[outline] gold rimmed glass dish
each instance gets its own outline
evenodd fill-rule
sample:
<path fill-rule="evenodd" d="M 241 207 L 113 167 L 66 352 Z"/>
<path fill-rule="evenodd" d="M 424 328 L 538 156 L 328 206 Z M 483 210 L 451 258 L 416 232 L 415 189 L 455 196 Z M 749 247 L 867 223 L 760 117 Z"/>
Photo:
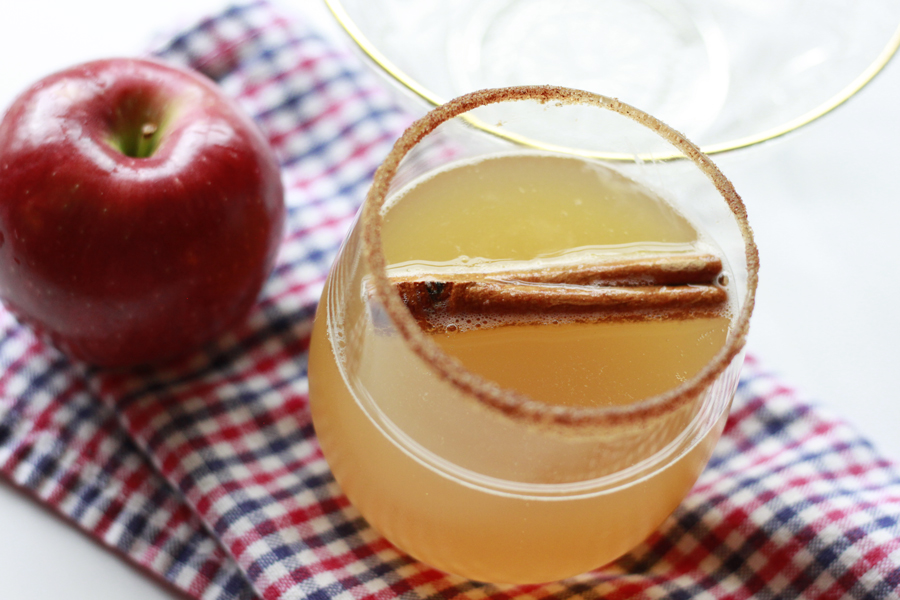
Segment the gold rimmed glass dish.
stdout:
<path fill-rule="evenodd" d="M 553 84 L 602 93 L 641 108 L 685 134 L 709 154 L 753 145 L 795 130 L 840 106 L 878 74 L 900 47 L 900 4 L 887 0 L 766 1 L 632 0 L 463 0 L 458 2 L 386 0 L 325 0 L 340 24 L 381 73 L 422 105 L 432 106 L 476 89 L 514 85 Z M 528 135 L 506 128 L 507 135 Z"/>

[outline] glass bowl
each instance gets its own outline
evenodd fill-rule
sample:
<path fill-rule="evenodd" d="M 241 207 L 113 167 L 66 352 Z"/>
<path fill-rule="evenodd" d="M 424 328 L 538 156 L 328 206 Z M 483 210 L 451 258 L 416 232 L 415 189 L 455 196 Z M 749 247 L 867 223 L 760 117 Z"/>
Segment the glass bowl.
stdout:
<path fill-rule="evenodd" d="M 890 0 L 725 0 L 717 2 L 694 0 L 463 0 L 448 2 L 441 0 L 325 0 L 338 21 L 378 70 L 421 105 L 434 106 L 475 89 L 515 85 L 554 84 L 605 94 L 641 108 L 685 134 L 708 154 L 749 146 L 791 132 L 835 109 L 862 88 L 886 65 L 900 45 L 900 3 Z"/>

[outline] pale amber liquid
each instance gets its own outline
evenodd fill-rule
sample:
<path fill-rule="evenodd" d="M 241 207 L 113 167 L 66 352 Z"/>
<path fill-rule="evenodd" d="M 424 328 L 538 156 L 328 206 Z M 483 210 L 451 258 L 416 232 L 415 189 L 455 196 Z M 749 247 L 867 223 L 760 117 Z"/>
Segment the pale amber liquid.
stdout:
<path fill-rule="evenodd" d="M 519 155 L 497 158 L 446 171 L 419 184 L 391 206 L 385 217 L 384 242 L 386 255 L 395 272 L 457 272 L 537 263 L 544 264 L 586 254 L 629 256 L 642 253 L 691 251 L 701 244 L 697 230 L 673 208 L 644 188 L 601 167 L 570 158 Z M 671 389 L 697 373 L 725 343 L 730 320 L 724 316 L 710 319 L 680 319 L 594 324 L 563 324 L 473 328 L 462 316 L 453 320 L 452 331 L 434 335 L 437 342 L 471 370 L 509 388 L 553 404 L 595 406 L 627 404 Z"/>
<path fill-rule="evenodd" d="M 448 353 L 459 358 L 467 368 L 505 387 L 526 393 L 533 398 L 559 405 L 594 407 L 624 405 L 664 392 L 695 375 L 724 343 L 729 321 L 725 316 L 717 319 L 687 319 L 657 322 L 624 322 L 593 325 L 577 324 L 507 326 L 462 332 L 434 334 L 435 338 Z"/>
<path fill-rule="evenodd" d="M 512 422 L 474 405 L 475 400 L 452 394 L 430 367 L 415 364 L 398 336 L 381 334 L 371 318 L 354 325 L 344 323 L 367 311 L 353 292 L 339 311 L 329 304 L 342 296 L 329 287 L 317 314 L 310 357 L 310 396 L 315 426 L 324 452 L 340 486 L 368 521 L 397 546 L 432 566 L 476 580 L 517 583 L 552 581 L 598 567 L 622 555 L 650 534 L 683 499 L 707 461 L 724 422 L 723 415 L 697 444 L 677 452 L 670 463 L 635 472 L 618 483 L 565 487 L 629 467 L 648 457 L 686 425 L 691 412 L 647 424 L 647 441 L 639 431 L 597 433 L 597 439 L 568 440 L 555 433 Z M 700 243 L 696 230 L 670 207 L 641 188 L 573 159 L 515 156 L 450 171 L 419 184 L 388 209 L 383 235 L 388 260 L 404 270 L 467 269 L 498 262 L 552 260 L 572 252 L 686 251 Z M 728 318 L 711 319 L 466 327 L 462 321 L 456 332 L 437 334 L 434 339 L 473 371 L 546 403 L 582 406 L 626 404 L 666 390 L 694 375 L 724 343 Z M 399 442 L 387 421 L 402 429 L 415 443 Z M 535 488 L 505 487 L 504 481 L 536 484 Z M 457 465 L 444 471 L 433 455 Z"/>

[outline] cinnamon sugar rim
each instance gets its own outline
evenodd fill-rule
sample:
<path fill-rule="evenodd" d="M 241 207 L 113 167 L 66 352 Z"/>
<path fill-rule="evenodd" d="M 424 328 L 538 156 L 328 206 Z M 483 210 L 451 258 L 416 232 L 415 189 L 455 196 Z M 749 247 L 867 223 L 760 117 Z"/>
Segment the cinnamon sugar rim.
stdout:
<path fill-rule="evenodd" d="M 361 212 L 363 254 L 370 269 L 375 294 L 391 320 L 410 348 L 448 382 L 483 405 L 512 419 L 569 430 L 588 427 L 632 425 L 673 412 L 698 396 L 723 372 L 744 347 L 755 300 L 759 264 L 758 253 L 743 202 L 731 183 L 699 148 L 682 135 L 654 117 L 618 100 L 589 92 L 554 86 L 519 86 L 471 92 L 437 107 L 409 127 L 397 141 L 377 171 Z M 387 264 L 381 237 L 383 218 L 382 211 L 389 187 L 403 158 L 421 140 L 442 123 L 478 107 L 501 102 L 522 100 L 590 105 L 610 110 L 650 128 L 681 151 L 701 169 L 714 185 L 728 205 L 738 224 L 744 244 L 748 271 L 747 290 L 742 307 L 722 348 L 700 372 L 677 387 L 655 396 L 624 406 L 596 408 L 557 406 L 535 400 L 522 393 L 505 388 L 467 369 L 424 333 L 393 287 L 386 273 Z"/>

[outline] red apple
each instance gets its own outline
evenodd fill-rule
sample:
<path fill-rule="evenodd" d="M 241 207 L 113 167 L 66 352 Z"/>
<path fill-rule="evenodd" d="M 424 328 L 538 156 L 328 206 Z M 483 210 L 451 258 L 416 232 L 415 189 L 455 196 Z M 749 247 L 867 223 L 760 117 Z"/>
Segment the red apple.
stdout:
<path fill-rule="evenodd" d="M 0 296 L 6 307 L 72 357 L 98 365 L 117 366 L 158 362 L 198 348 L 247 315 L 273 265 L 283 228 L 284 206 L 280 172 L 272 150 L 253 122 L 209 80 L 198 74 L 149 60 L 111 59 L 80 65 L 42 79 L 15 100 L 0 124 Z"/>

